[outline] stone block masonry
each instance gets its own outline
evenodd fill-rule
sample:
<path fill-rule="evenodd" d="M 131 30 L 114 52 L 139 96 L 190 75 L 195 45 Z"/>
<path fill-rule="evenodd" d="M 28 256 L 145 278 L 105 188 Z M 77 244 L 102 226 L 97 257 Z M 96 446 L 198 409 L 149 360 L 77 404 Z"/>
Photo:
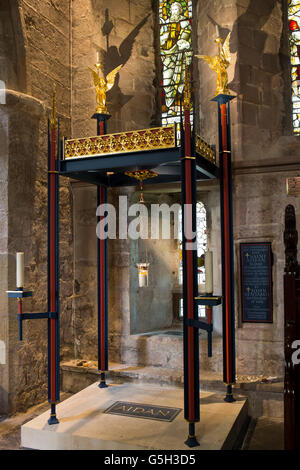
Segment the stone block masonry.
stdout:
<path fill-rule="evenodd" d="M 26 287 L 34 291 L 34 297 L 24 303 L 24 311 L 37 312 L 47 311 L 47 122 L 50 111 L 54 82 L 57 88 L 57 105 L 64 134 L 68 134 L 70 127 L 71 82 L 70 77 L 70 20 L 69 1 L 22 1 L 0 2 L 0 33 L 0 48 L 5 75 L 0 77 L 7 85 L 6 105 L 0 105 L 1 121 L 1 166 L 7 170 L 2 173 L 3 181 L 0 202 L 5 230 L 1 236 L 1 322 L 0 339 L 4 345 L 5 355 L 0 373 L 1 390 L 0 411 L 5 414 L 23 410 L 32 405 L 47 398 L 47 322 L 36 321 L 24 324 L 24 342 L 18 343 L 17 306 L 15 302 L 6 300 L 5 290 L 15 288 L 15 251 L 25 251 L 25 271 Z M 68 181 L 62 181 L 61 196 L 61 249 L 62 335 L 64 339 L 62 355 L 68 356 L 74 344 L 70 335 L 72 285 L 73 281 L 72 248 L 72 223 L 71 202 Z M 8 30 L 10 39 L 6 41 Z"/>

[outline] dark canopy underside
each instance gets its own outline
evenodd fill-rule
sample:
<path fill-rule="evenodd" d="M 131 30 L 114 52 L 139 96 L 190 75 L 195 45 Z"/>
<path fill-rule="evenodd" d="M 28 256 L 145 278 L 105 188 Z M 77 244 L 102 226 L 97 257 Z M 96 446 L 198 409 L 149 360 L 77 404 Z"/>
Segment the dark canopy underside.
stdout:
<path fill-rule="evenodd" d="M 145 181 L 144 184 L 154 184 L 178 182 L 181 180 L 181 167 L 182 151 L 180 147 L 176 147 L 171 149 L 136 152 L 88 157 L 65 160 L 61 160 L 59 166 L 59 171 L 60 175 L 97 185 L 101 184 L 110 187 L 125 186 L 136 185 L 136 180 L 126 175 L 125 171 L 150 170 L 156 172 L 158 176 Z M 197 181 L 213 179 L 218 178 L 219 169 L 216 165 L 200 155 L 196 153 Z"/>

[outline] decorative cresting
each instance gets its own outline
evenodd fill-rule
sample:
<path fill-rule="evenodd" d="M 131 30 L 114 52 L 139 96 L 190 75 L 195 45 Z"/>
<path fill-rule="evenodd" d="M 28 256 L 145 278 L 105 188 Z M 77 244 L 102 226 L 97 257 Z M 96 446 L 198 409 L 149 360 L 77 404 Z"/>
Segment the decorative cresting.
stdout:
<path fill-rule="evenodd" d="M 196 152 L 203 157 L 213 163 L 216 164 L 216 152 L 214 147 L 210 145 L 201 138 L 200 136 L 196 135 Z"/>
<path fill-rule="evenodd" d="M 64 147 L 64 159 L 85 158 L 97 156 L 135 152 L 173 148 L 177 146 L 176 141 L 176 136 L 175 125 L 170 126 L 121 133 L 111 134 L 80 139 L 66 140 Z"/>

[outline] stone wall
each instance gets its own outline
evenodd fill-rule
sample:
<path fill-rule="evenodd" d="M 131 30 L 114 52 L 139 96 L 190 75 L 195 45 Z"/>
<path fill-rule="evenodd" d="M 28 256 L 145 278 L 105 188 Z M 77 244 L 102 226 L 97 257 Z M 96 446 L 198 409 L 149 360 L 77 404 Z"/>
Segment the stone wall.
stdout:
<path fill-rule="evenodd" d="M 240 124 L 240 145 L 234 156 L 235 217 L 236 272 L 238 280 L 239 267 L 238 246 L 241 241 L 271 241 L 274 258 L 273 277 L 274 297 L 274 321 L 272 325 L 262 325 L 242 324 L 240 319 L 241 303 L 239 295 L 240 283 L 236 284 L 237 314 L 237 342 L 238 370 L 275 375 L 283 375 L 284 362 L 283 339 L 284 334 L 283 323 L 284 318 L 283 295 L 284 248 L 283 241 L 284 211 L 287 204 L 294 203 L 297 215 L 299 214 L 300 204 L 297 198 L 290 199 L 286 195 L 286 178 L 297 174 L 299 167 L 297 156 L 300 146 L 299 140 L 292 135 L 291 118 L 291 95 L 289 71 L 289 58 L 286 10 L 286 2 L 272 0 L 261 2 L 251 0 L 251 2 L 238 2 L 238 15 L 237 24 L 239 48 L 238 53 L 238 65 L 240 81 L 238 104 L 238 116 Z"/>
<path fill-rule="evenodd" d="M 1 267 L 0 318 L 0 412 L 24 408 L 46 397 L 47 342 L 46 322 L 33 322 L 24 326 L 24 343 L 17 343 L 16 305 L 7 301 L 5 290 L 14 286 L 16 251 L 25 251 L 26 287 L 34 289 L 34 298 L 24 304 L 27 311 L 42 311 L 46 310 L 46 256 L 46 210 L 47 116 L 50 110 L 53 82 L 57 87 L 57 105 L 64 136 L 73 137 L 95 135 L 95 122 L 91 119 L 95 106 L 95 95 L 92 77 L 87 67 L 94 65 L 98 51 L 107 74 L 120 64 L 124 64 L 108 97 L 108 107 L 112 115 L 108 128 L 109 132 L 145 128 L 159 124 L 159 104 L 157 82 L 157 20 L 154 13 L 158 4 L 149 0 L 112 0 L 108 3 L 103 0 L 20 0 L 0 3 L 0 80 L 4 81 L 8 90 L 6 105 L 0 104 L 1 126 L 0 261 Z M 232 61 L 229 69 L 230 87 L 237 95 L 231 106 L 234 180 L 234 230 L 236 257 L 236 309 L 238 374 L 283 375 L 283 299 L 282 280 L 284 257 L 282 237 L 285 205 L 291 202 L 295 205 L 299 224 L 300 200 L 286 197 L 285 178 L 299 173 L 298 153 L 299 141 L 292 134 L 289 67 L 288 34 L 286 22 L 287 0 L 200 0 L 194 3 L 196 32 L 193 40 L 197 53 L 212 55 L 218 52 L 213 41 L 218 23 L 223 40 L 231 30 L 230 46 Z M 96 195 L 95 188 L 67 181 L 61 181 L 61 297 L 62 301 L 61 342 L 61 360 L 75 358 L 95 359 L 97 331 L 96 318 Z M 129 241 L 109 241 L 109 277 L 110 347 L 112 359 L 140 363 L 155 362 L 150 343 L 132 334 L 130 304 L 130 275 L 132 252 Z M 239 259 L 239 243 L 246 241 L 271 241 L 274 254 L 273 280 L 274 284 L 274 323 L 255 325 L 241 323 Z M 208 142 L 214 144 L 218 141 L 216 104 L 210 101 L 215 92 L 215 75 L 204 62 L 197 59 L 195 63 L 195 77 L 197 129 Z M 218 184 L 199 183 L 198 188 L 209 206 L 212 230 L 210 236 L 214 253 L 215 293 L 221 294 Z M 131 196 L 134 188 L 109 191 L 109 202 L 117 202 L 118 194 Z M 221 332 L 221 310 L 216 308 L 214 314 L 216 331 Z M 220 370 L 220 353 L 209 366 L 212 370 Z M 181 362 L 180 351 L 176 350 L 173 365 Z M 75 242 L 73 251 L 73 216 Z M 169 347 L 169 340 L 163 339 L 165 346 Z M 156 349 L 159 340 L 153 340 Z"/>
<path fill-rule="evenodd" d="M 290 78 L 287 20 L 287 2 L 272 0 L 239 0 L 218 2 L 198 2 L 198 52 L 213 55 L 215 50 L 211 37 L 215 36 L 214 23 L 219 23 L 221 36 L 225 39 L 230 29 L 232 32 L 230 46 L 232 61 L 229 71 L 230 89 L 238 95 L 231 105 L 233 147 L 234 223 L 236 282 L 237 372 L 241 374 L 256 374 L 283 375 L 283 275 L 284 261 L 283 228 L 285 207 L 289 202 L 295 205 L 299 223 L 300 199 L 287 197 L 285 183 L 287 176 L 297 175 L 299 168 L 297 155 L 299 150 L 299 139 L 292 134 Z M 241 319 L 239 243 L 251 241 L 271 241 L 274 258 L 273 274 L 274 296 L 274 324 L 242 324 Z M 204 63 L 200 63 L 200 130 L 204 138 L 212 143 L 217 141 L 215 104 L 208 102 L 214 93 L 215 75 Z"/>
<path fill-rule="evenodd" d="M 116 79 L 115 85 L 108 94 L 108 108 L 112 116 L 108 123 L 108 132 L 147 128 L 157 123 L 156 78 L 154 29 L 155 24 L 151 0 L 138 1 L 128 0 L 106 2 L 102 0 L 80 1 L 73 2 L 72 15 L 73 30 L 71 39 L 72 49 L 72 137 L 96 134 L 95 121 L 91 119 L 96 105 L 93 80 L 89 67 L 93 68 L 98 52 L 106 75 L 122 63 L 124 65 Z M 94 187 L 79 183 L 73 183 L 74 200 L 75 274 L 75 289 L 73 303 L 73 323 L 75 339 L 74 353 L 76 358 L 97 359 L 96 284 L 96 191 Z M 120 358 L 119 331 L 126 337 L 130 334 L 130 303 L 129 299 L 130 279 L 130 241 L 109 240 L 109 318 L 110 342 L 117 345 L 111 349 L 111 359 Z M 109 192 L 109 202 L 118 205 L 118 195 L 131 195 L 133 188 L 123 188 Z M 113 340 L 116 333 L 118 340 Z"/>
<path fill-rule="evenodd" d="M 0 406 L 2 414 L 24 409 L 47 398 L 47 322 L 41 321 L 24 322 L 24 342 L 18 342 L 17 307 L 16 302 L 7 300 L 4 290 L 15 288 L 15 251 L 25 251 L 25 276 L 26 288 L 34 290 L 33 298 L 24 302 L 24 310 L 28 312 L 47 312 L 47 121 L 50 110 L 54 82 L 57 88 L 57 105 L 63 133 L 68 133 L 70 126 L 70 76 L 69 47 L 69 1 L 21 1 L 1 2 L 1 7 L 6 4 L 3 35 L 0 41 L 3 53 L 1 74 L 6 83 L 6 104 L 1 105 L 1 165 L 3 169 L 1 190 L 2 226 L 1 261 L 1 312 L 1 339 L 5 345 L 5 364 L 0 364 L 1 385 L 2 389 Z M 61 357 L 69 357 L 69 347 L 73 342 L 70 334 L 72 283 L 72 217 L 68 183 L 62 180 L 61 195 L 61 279 L 62 313 L 61 325 L 63 344 Z"/>
<path fill-rule="evenodd" d="M 162 234 L 159 235 L 160 239 L 137 240 L 131 240 L 130 277 L 130 330 L 131 334 L 136 334 L 171 328 L 174 322 L 173 301 L 173 293 L 182 290 L 179 284 L 179 258 L 178 241 L 174 239 L 174 215 L 170 214 L 170 219 L 167 215 L 164 221 L 160 215 L 160 228 L 166 222 L 170 228 L 171 239 L 161 239 Z M 170 207 L 174 204 L 179 204 L 172 194 L 151 194 L 146 189 L 145 196 L 145 205 L 148 210 L 148 225 L 149 237 L 151 237 L 151 229 L 155 231 L 155 226 L 151 219 L 151 204 L 161 205 L 165 204 Z M 138 281 L 138 272 L 136 264 L 146 262 L 150 263 L 148 277 L 148 286 L 140 288 Z M 130 204 L 139 203 L 139 192 L 133 195 Z"/>
<path fill-rule="evenodd" d="M 197 34 L 194 40 L 195 54 L 214 56 L 219 51 L 215 42 L 216 36 L 216 24 L 219 28 L 220 35 L 224 41 L 231 31 L 231 47 L 237 47 L 237 32 L 234 26 L 237 18 L 237 8 L 236 1 L 230 0 L 219 1 L 215 0 L 208 2 L 200 0 L 194 6 Z M 194 62 L 195 78 L 196 128 L 198 133 L 209 143 L 218 147 L 218 126 L 217 103 L 210 101 L 216 95 L 216 74 L 209 67 L 205 61 L 195 58 Z M 214 295 L 222 295 L 221 239 L 220 226 L 220 190 L 218 181 L 198 183 L 198 190 L 206 196 L 208 210 L 210 214 L 210 249 L 213 253 L 214 285 Z M 239 120 L 237 112 L 237 100 L 234 100 L 231 105 L 232 129 L 233 143 L 235 150 L 239 144 Z M 214 328 L 217 333 L 222 334 L 222 306 L 213 309 L 213 316 Z M 234 51 L 231 58 L 231 64 L 228 70 L 229 80 L 239 84 L 238 77 L 235 77 L 237 55 Z M 210 363 L 210 367 L 214 370 L 219 370 L 223 365 Z M 214 355 L 213 362 L 223 361 L 219 355 Z M 205 355 L 200 362 L 206 362 Z"/>
<path fill-rule="evenodd" d="M 154 20 L 151 0 L 136 1 L 132 0 L 113 0 L 108 3 L 103 0 L 79 0 L 73 2 L 72 15 L 73 26 L 72 41 L 72 102 L 73 108 L 72 137 L 77 137 L 95 134 L 95 122 L 90 119 L 95 110 L 95 93 L 92 75 L 88 68 L 94 68 L 98 52 L 106 75 L 122 63 L 123 67 L 117 77 L 114 88 L 108 93 L 108 108 L 113 117 L 109 122 L 109 132 L 115 132 L 147 128 L 151 123 L 156 121 L 157 110 L 155 82 L 156 78 L 154 47 Z"/>
<path fill-rule="evenodd" d="M 130 24 L 134 27 L 145 19 L 149 11 L 149 1 L 139 5 L 144 7 L 133 22 L 131 2 L 123 2 L 122 8 L 113 2 L 106 11 L 100 8 L 101 2 L 94 1 L 84 11 L 78 2 L 72 12 L 74 28 L 72 39 L 73 51 L 73 86 L 72 101 L 75 109 L 72 136 L 86 135 L 94 133 L 94 124 L 87 114 L 87 109 L 94 109 L 94 88 L 87 68 L 95 61 L 97 51 L 101 52 L 104 65 L 109 70 L 118 65 L 116 61 Z M 151 321 L 138 324 L 135 318 L 141 318 L 148 307 L 138 302 L 139 296 L 136 292 L 133 273 L 132 248 L 126 241 L 111 241 L 109 245 L 110 257 L 109 300 L 111 359 L 124 362 L 144 363 L 146 355 L 141 349 L 139 338 L 131 333 L 151 330 L 150 324 L 157 324 L 152 314 Z M 156 92 L 153 86 L 155 79 L 154 43 L 149 44 L 149 36 L 157 33 L 153 25 L 157 27 L 152 15 L 145 23 L 137 36 L 132 55 L 119 74 L 119 79 L 109 98 L 109 106 L 112 111 L 112 118 L 109 122 L 109 131 L 147 127 L 151 125 L 157 106 L 155 102 Z M 75 255 L 75 282 L 78 288 L 78 297 L 74 299 L 74 310 L 77 358 L 86 357 L 92 359 L 96 357 L 95 290 L 95 267 L 94 219 L 96 194 L 93 188 L 74 184 L 75 231 L 81 235 L 75 235 L 77 251 Z M 214 22 L 206 20 L 208 15 L 219 23 L 223 36 L 231 29 L 236 17 L 236 2 L 204 2 L 195 2 L 195 24 L 198 28 L 199 53 L 214 53 L 213 46 L 209 38 L 215 33 Z M 217 143 L 217 123 L 216 105 L 208 100 L 215 93 L 215 76 L 207 69 L 207 64 L 197 64 L 199 72 L 198 96 L 200 133 L 211 143 Z M 221 294 L 221 257 L 219 223 L 219 188 L 216 184 L 199 183 L 198 188 L 201 194 L 207 201 L 211 227 L 211 248 L 214 252 L 214 273 L 215 294 Z M 221 332 L 221 308 L 215 308 L 214 313 L 215 332 Z M 121 94 L 128 94 L 128 90 L 135 91 L 134 96 L 123 106 L 115 108 L 113 103 L 122 103 Z M 143 80 L 137 88 L 131 73 L 131 66 L 140 72 Z M 237 105 L 233 104 L 233 127 L 238 128 Z M 136 108 L 130 106 L 137 101 L 144 111 L 142 121 Z M 117 195 L 128 192 L 123 189 L 111 194 L 110 202 L 117 201 Z M 146 89 L 152 104 L 150 108 L 142 96 Z M 147 58 L 139 53 L 146 43 L 148 48 Z M 233 78 L 235 65 L 234 59 L 229 73 Z M 123 21 L 117 20 L 121 10 L 126 17 Z M 162 297 L 155 290 L 156 301 Z M 155 249 L 162 250 L 161 241 Z M 90 240 L 92 244 L 88 246 L 84 240 Z M 161 312 L 161 320 L 165 316 Z M 82 97 L 84 92 L 85 102 Z"/>

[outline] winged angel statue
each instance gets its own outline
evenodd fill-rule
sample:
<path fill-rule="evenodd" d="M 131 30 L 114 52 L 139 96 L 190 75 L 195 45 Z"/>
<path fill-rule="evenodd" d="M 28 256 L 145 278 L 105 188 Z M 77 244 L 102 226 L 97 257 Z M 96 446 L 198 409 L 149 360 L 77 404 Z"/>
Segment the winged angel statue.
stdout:
<path fill-rule="evenodd" d="M 208 56 L 204 55 L 196 55 L 196 57 L 202 59 L 207 62 L 209 66 L 213 71 L 217 73 L 217 85 L 216 96 L 220 94 L 231 94 L 228 85 L 228 75 L 227 70 L 230 64 L 231 60 L 229 45 L 230 37 L 231 33 L 229 33 L 223 45 L 223 39 L 218 37 L 215 42 L 219 45 L 219 54 L 213 57 Z"/>
<path fill-rule="evenodd" d="M 96 113 L 103 114 L 109 114 L 106 104 L 106 95 L 108 91 L 112 89 L 115 83 L 115 80 L 118 73 L 123 66 L 123 63 L 117 67 L 105 77 L 102 69 L 102 65 L 97 63 L 95 65 L 97 72 L 89 67 L 94 79 L 94 83 L 96 91 L 96 105 L 97 103 Z M 102 76 L 99 75 L 101 70 Z"/>

